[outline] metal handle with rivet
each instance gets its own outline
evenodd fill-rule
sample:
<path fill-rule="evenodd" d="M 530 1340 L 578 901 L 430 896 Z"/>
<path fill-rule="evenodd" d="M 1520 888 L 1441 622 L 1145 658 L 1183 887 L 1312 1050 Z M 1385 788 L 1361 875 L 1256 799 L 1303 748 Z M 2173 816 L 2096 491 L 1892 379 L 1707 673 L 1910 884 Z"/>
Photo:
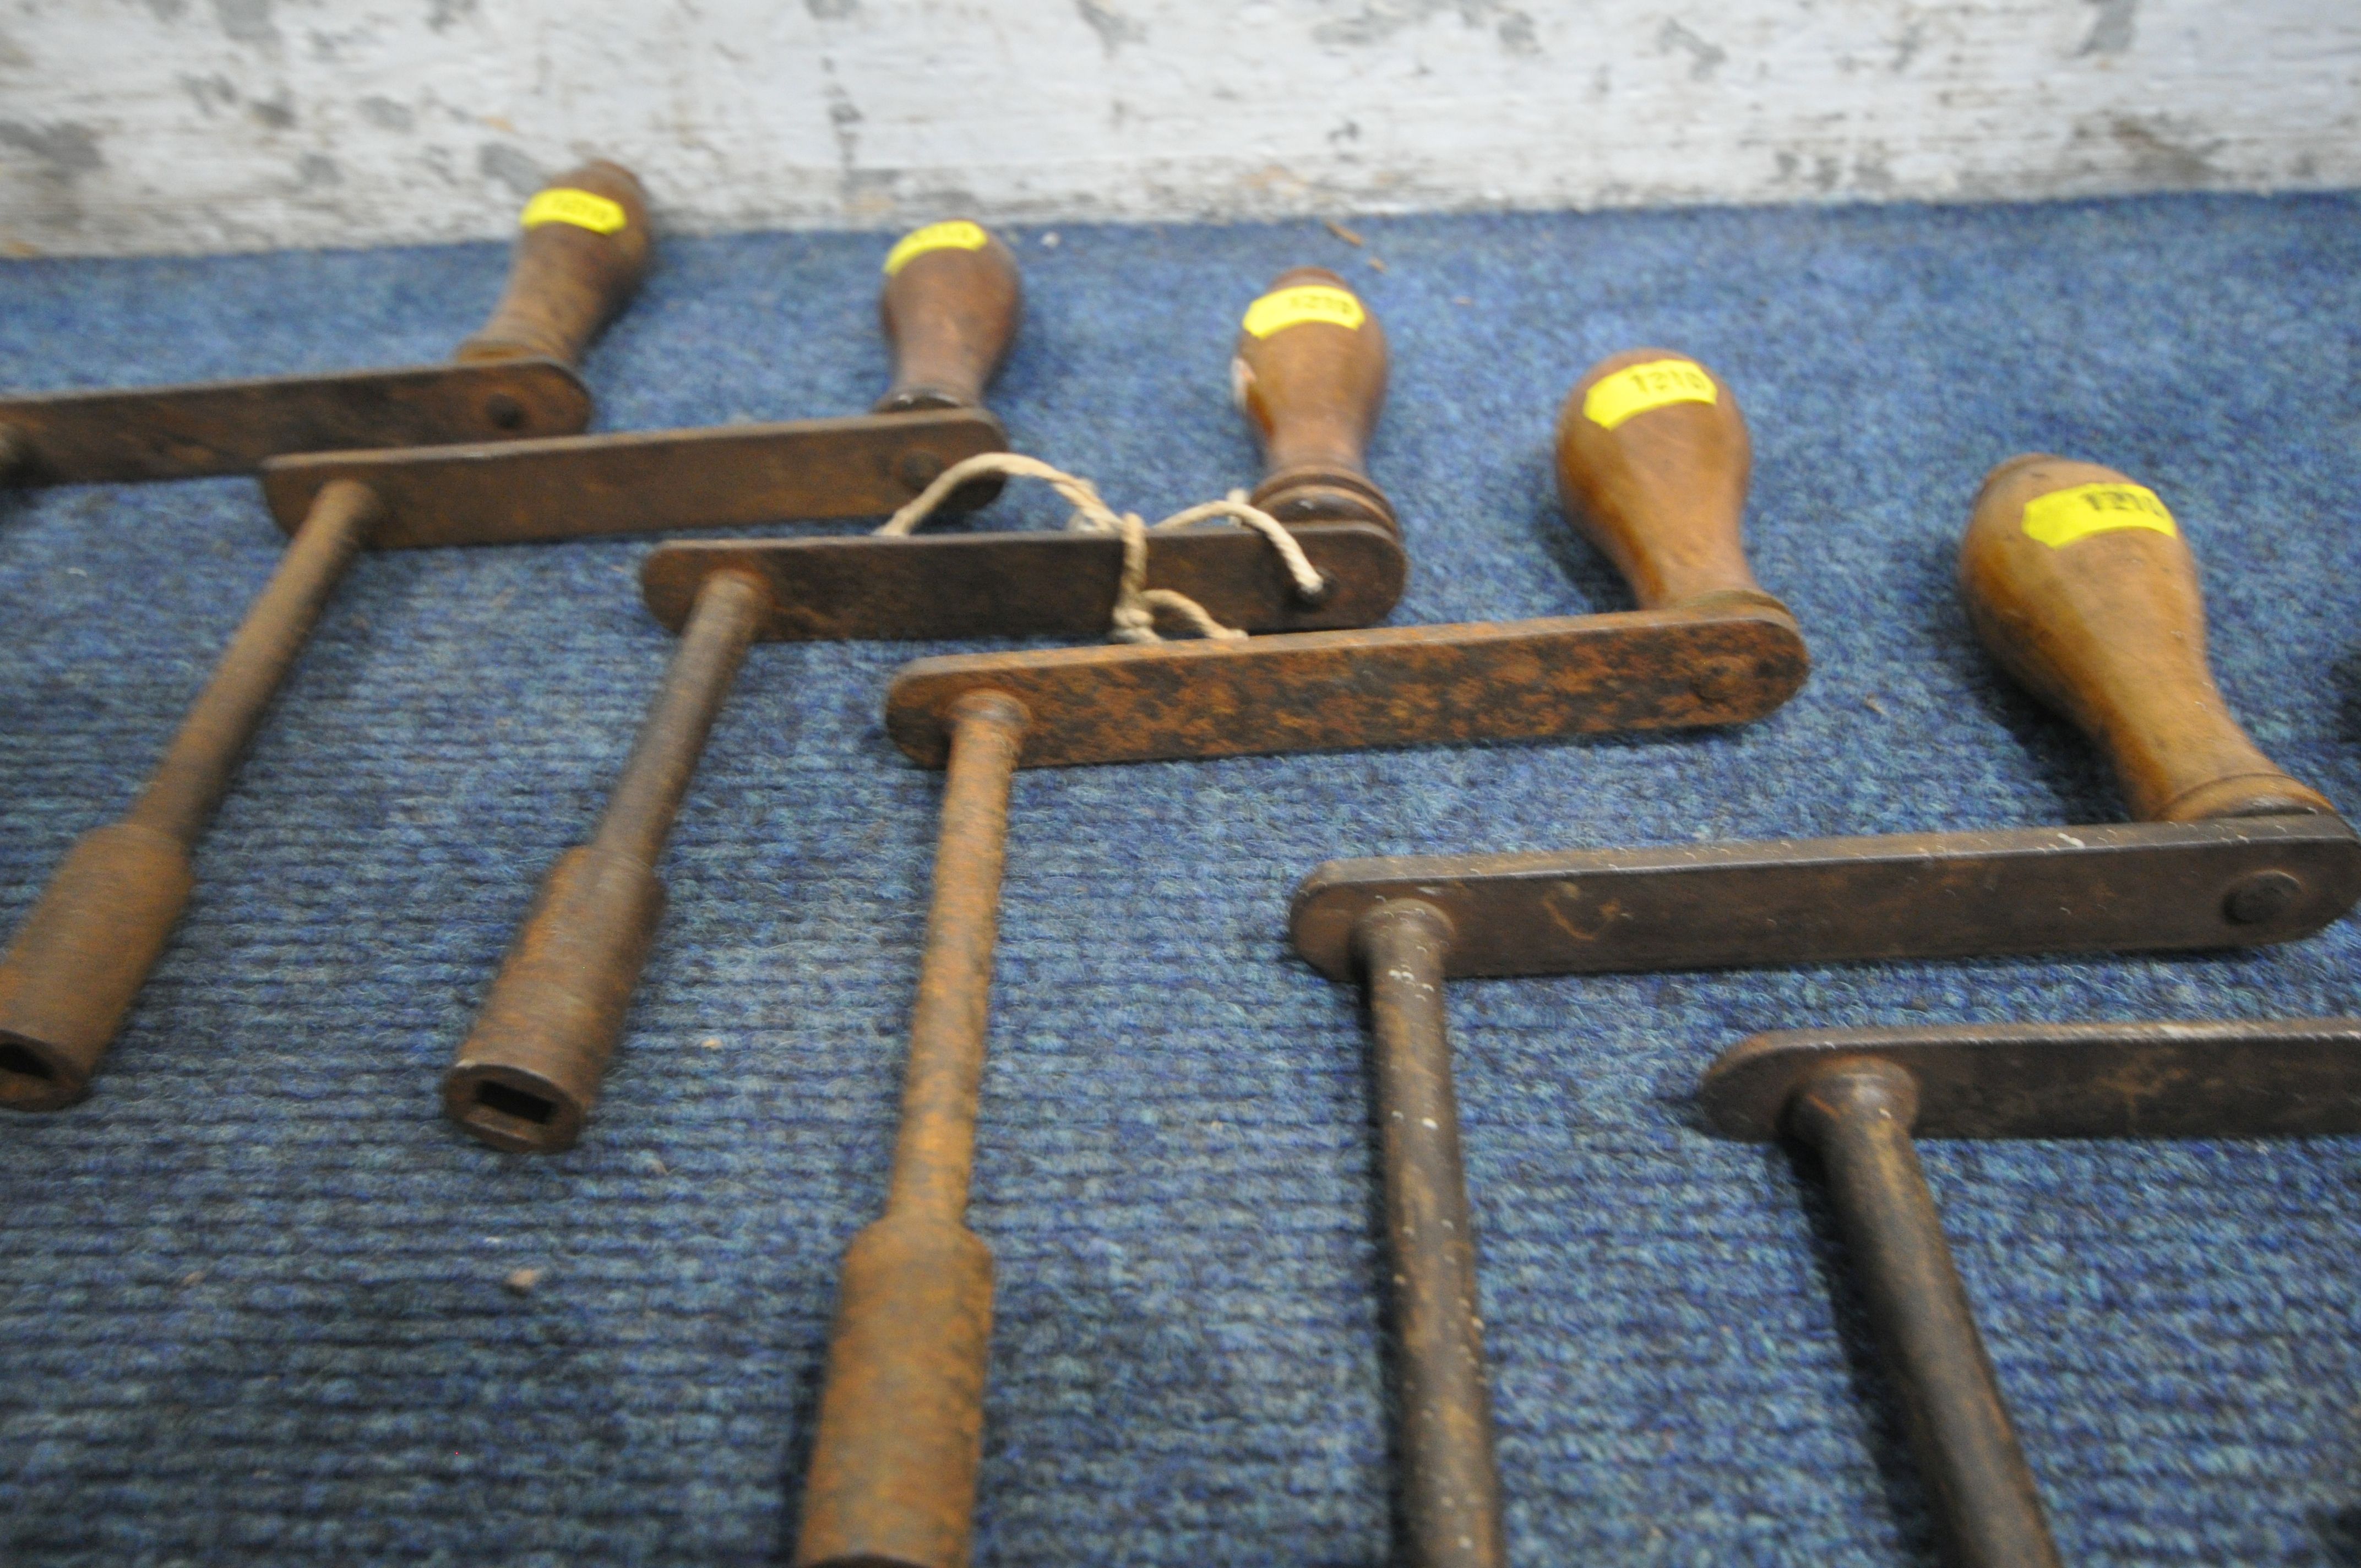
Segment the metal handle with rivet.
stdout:
<path fill-rule="evenodd" d="M 713 725 L 768 607 L 767 589 L 752 575 L 725 571 L 703 583 L 662 683 L 591 839 L 563 855 L 544 883 L 442 1085 L 445 1113 L 478 1140 L 511 1152 L 553 1152 L 573 1146 L 595 1105 L 664 907 L 664 896 L 655 868 Z"/>
<path fill-rule="evenodd" d="M 2110 467 L 2030 454 L 2004 462 L 1987 476 L 1961 544 L 1959 580 L 1972 622 L 1990 652 L 2019 681 L 2078 725 L 2109 753 L 2135 817 L 2159 822 L 2332 812 L 2325 797 L 2286 775 L 2261 752 L 2233 717 L 2208 668 L 2204 612 L 2193 559 L 2169 509 L 2155 493 Z"/>
<path fill-rule="evenodd" d="M 1246 311 L 1233 354 L 1233 392 L 1265 444 L 1266 476 L 1251 495 L 1253 503 L 1286 523 L 1367 520 L 1400 532 L 1393 507 L 1367 474 L 1366 452 L 1385 400 L 1389 365 L 1388 341 L 1376 315 L 1339 276 L 1324 269 L 1302 266 L 1281 273 Z"/>
<path fill-rule="evenodd" d="M 322 492 L 212 674 L 139 797 L 122 819 L 86 834 L 70 853 L 0 959 L 0 1104 L 20 1110 L 54 1110 L 79 1100 L 161 952 L 193 886 L 189 855 L 228 788 L 239 761 L 299 656 L 332 593 L 383 511 L 377 496 L 357 483 L 340 481 Z"/>

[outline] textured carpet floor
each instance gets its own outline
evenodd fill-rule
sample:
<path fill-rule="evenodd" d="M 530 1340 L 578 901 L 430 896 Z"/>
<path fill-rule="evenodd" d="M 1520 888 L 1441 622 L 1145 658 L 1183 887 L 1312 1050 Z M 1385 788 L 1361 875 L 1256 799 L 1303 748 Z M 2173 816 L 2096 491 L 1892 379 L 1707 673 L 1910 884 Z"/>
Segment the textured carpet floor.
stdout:
<path fill-rule="evenodd" d="M 1289 956 L 1282 920 L 1294 880 L 1328 856 L 2114 820 L 2123 810 L 2103 762 L 1986 661 L 1952 594 L 1954 544 L 1984 468 L 2026 448 L 2113 463 L 2164 493 L 2204 565 L 2224 690 L 2267 751 L 2348 808 L 2361 806 L 2361 588 L 2351 499 L 2361 485 L 2361 199 L 2180 199 L 2005 209 L 1731 212 L 1377 221 L 1357 253 L 1313 225 L 1021 231 L 1030 317 L 995 400 L 1017 443 L 1151 514 L 1253 478 L 1255 451 L 1225 393 L 1235 316 L 1275 270 L 1309 258 L 1345 269 L 1393 335 L 1393 400 L 1373 460 L 1400 505 L 1416 567 L 1397 623 L 1625 609 L 1628 596 L 1555 511 L 1546 446 L 1558 399 L 1597 357 L 1648 343 L 1699 355 L 1739 389 L 1758 448 L 1750 530 L 1758 575 L 1800 615 L 1817 668 L 1789 708 L 1742 731 L 1586 743 L 1073 770 L 1018 778 L 973 1221 L 1000 1266 L 979 1564 L 1381 1564 L 1389 1554 L 1389 1464 L 1364 1040 L 1354 999 Z M 369 556 L 357 565 L 199 854 L 196 899 L 87 1103 L 0 1124 L 0 1556 L 11 1564 L 774 1563 L 788 1552 L 840 1248 L 879 1202 L 919 938 L 939 780 L 905 763 L 879 726 L 884 680 L 918 645 L 758 647 L 718 729 L 664 867 L 673 901 L 602 1109 L 578 1151 L 548 1160 L 491 1155 L 437 1118 L 435 1080 L 549 861 L 587 830 L 669 651 L 634 588 L 644 541 Z M 2277 951 L 2166 960 L 2008 961 L 1463 983 L 1451 1000 L 1516 1563 L 1913 1564 L 1932 1561 L 1927 1518 L 1814 1176 L 1792 1156 L 1701 1135 L 1687 1100 L 1713 1054 L 1763 1026 L 2059 1016 L 2294 1015 L 2361 1010 L 2354 925 Z M 2068 1560 L 2086 1563 L 2356 1563 L 2361 1541 L 2361 1145 L 1930 1145 L 1925 1158 Z M 0 496 L 0 919 L 13 925 L 72 839 L 126 804 L 280 548 L 250 480 Z M 501 255 L 478 247 L 181 261 L 12 262 L 0 269 L 0 386 L 28 389 L 437 358 L 489 305 Z M 883 386 L 872 235 L 668 242 L 644 298 L 589 365 L 607 429 L 855 411 Z M 993 515 L 1052 527 L 1062 511 L 1029 488 Z"/>

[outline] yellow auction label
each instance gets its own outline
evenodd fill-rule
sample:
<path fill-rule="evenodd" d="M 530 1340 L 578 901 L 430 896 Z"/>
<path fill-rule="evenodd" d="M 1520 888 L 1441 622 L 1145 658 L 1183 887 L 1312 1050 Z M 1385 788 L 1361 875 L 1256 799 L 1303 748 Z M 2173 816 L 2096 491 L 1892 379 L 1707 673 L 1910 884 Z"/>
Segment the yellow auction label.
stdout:
<path fill-rule="evenodd" d="M 1718 392 L 1712 378 L 1697 363 L 1684 359 L 1662 359 L 1631 366 L 1609 375 L 1591 387 L 1584 399 L 1583 414 L 1593 422 L 1610 431 L 1640 413 L 1678 402 L 1718 403 Z"/>
<path fill-rule="evenodd" d="M 908 234 L 894 246 L 884 262 L 884 271 L 890 278 L 913 259 L 930 251 L 951 248 L 977 251 L 986 246 L 990 236 L 982 226 L 970 221 L 955 220 L 928 225 Z"/>
<path fill-rule="evenodd" d="M 1334 286 L 1307 285 L 1278 290 L 1255 301 L 1243 317 L 1242 329 L 1257 340 L 1295 325 L 1317 321 L 1356 331 L 1367 318 L 1363 303 L 1350 291 Z"/>
<path fill-rule="evenodd" d="M 537 192 L 522 209 L 519 225 L 527 230 L 551 223 L 562 223 L 603 235 L 614 234 L 628 225 L 626 210 L 620 203 L 589 192 L 577 189 L 553 187 Z"/>
<path fill-rule="evenodd" d="M 2132 483 L 2103 482 L 2068 488 L 2037 497 L 2024 508 L 2023 527 L 2026 535 L 2048 546 L 2058 549 L 2095 533 L 2122 529 L 2142 529 L 2177 536 L 2177 528 L 2169 510 L 2152 490 Z"/>

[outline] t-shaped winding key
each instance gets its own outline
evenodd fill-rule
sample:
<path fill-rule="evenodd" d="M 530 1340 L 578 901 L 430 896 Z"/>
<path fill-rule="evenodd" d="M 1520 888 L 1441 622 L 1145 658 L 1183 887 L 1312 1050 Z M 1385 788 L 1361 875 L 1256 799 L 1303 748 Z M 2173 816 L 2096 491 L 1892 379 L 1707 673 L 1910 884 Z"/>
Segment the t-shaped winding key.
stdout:
<path fill-rule="evenodd" d="M 1377 319 L 1333 272 L 1303 267 L 1283 273 L 1246 313 L 1233 363 L 1239 400 L 1267 443 L 1268 474 L 1251 499 L 1288 526 L 1321 576 L 1323 591 L 1307 597 L 1257 532 L 1230 523 L 1148 533 L 1147 583 L 1187 595 L 1224 623 L 1261 631 L 1364 626 L 1381 620 L 1400 597 L 1407 569 L 1391 506 L 1366 473 L 1364 453 L 1383 402 L 1388 365 L 1386 338 Z M 652 555 L 643 574 L 651 609 L 677 630 L 700 587 L 726 570 L 761 580 L 766 595 L 761 637 L 770 641 L 880 640 L 1093 634 L 1108 627 L 1126 549 L 1114 535 L 1033 531 L 667 543 Z"/>
<path fill-rule="evenodd" d="M 143 793 L 125 818 L 87 834 L 69 854 L 0 961 L 0 1107 L 48 1111 L 77 1101 L 165 944 L 192 888 L 191 851 L 329 598 L 361 548 L 494 543 L 794 518 L 873 515 L 897 508 L 958 459 L 1003 445 L 998 422 L 972 402 L 1004 352 L 1021 308 L 1013 257 L 975 225 L 956 223 L 922 229 L 897 247 L 884 291 L 883 317 L 895 351 L 895 380 L 878 413 L 857 418 L 276 459 L 266 467 L 265 490 L 292 541 Z M 645 237 L 631 230 L 586 236 L 631 262 L 597 271 L 607 291 L 577 290 L 542 313 L 581 344 L 620 305 L 645 258 Z"/>
<path fill-rule="evenodd" d="M 1109 624 L 1124 544 L 1112 536 L 1005 532 L 953 536 L 670 543 L 657 549 L 642 571 L 649 608 L 682 641 L 591 842 L 570 850 L 551 872 L 444 1084 L 445 1112 L 479 1139 L 509 1150 L 551 1151 L 574 1144 L 594 1105 L 664 905 L 655 864 L 717 714 L 752 641 L 1099 631 Z M 1315 602 L 1301 598 L 1263 536 L 1237 525 L 1148 532 L 1149 571 L 1157 585 L 1190 595 L 1219 620 L 1255 629 L 1362 625 L 1382 618 L 1398 598 L 1405 571 L 1389 506 L 1363 470 L 1361 455 L 1383 400 L 1388 357 L 1380 323 L 1333 275 L 1308 269 L 1290 272 L 1250 311 L 1236 350 L 1243 400 L 1267 442 L 1268 475 L 1257 493 L 1286 516 L 1325 585 Z"/>
<path fill-rule="evenodd" d="M 1792 1135 L 1818 1152 L 1852 1266 L 1859 1273 L 1881 1354 L 1905 1409 L 1912 1444 L 1951 1562 L 1962 1568 L 2054 1568 L 2059 1560 L 1915 1151 L 1914 1138 L 2250 1138 L 2361 1134 L 2361 1019 L 2334 1018 L 2288 1022 L 2034 1025 L 1785 1032 L 1755 1036 L 1725 1053 L 1705 1075 L 1698 1099 L 1716 1132 L 1754 1141 Z"/>
<path fill-rule="evenodd" d="M 494 441 L 578 432 L 588 422 L 592 400 L 574 370 L 590 339 L 634 290 L 645 266 L 649 236 L 641 188 L 628 170 L 596 161 L 567 173 L 527 202 L 507 288 L 484 328 L 461 345 L 450 365 L 0 399 L 0 482 L 24 486 L 170 479 L 253 471 L 272 455 L 321 450 Z"/>
<path fill-rule="evenodd" d="M 1651 351 L 1611 358 L 1578 385 L 1559 429 L 1560 470 L 1570 508 L 1651 609 L 1577 620 L 1283 635 L 1248 640 L 926 659 L 901 673 L 886 702 L 889 733 L 917 762 L 948 767 L 934 883 L 886 1209 L 848 1248 L 795 1562 L 801 1568 L 882 1563 L 961 1568 L 967 1554 L 981 1439 L 993 1286 L 990 1252 L 965 1226 L 1011 780 L 1016 767 L 1499 739 L 1740 721 L 1778 706 L 1804 679 L 1806 656 L 1790 617 L 1752 581 L 1739 543 L 1748 440 L 1729 389 L 1691 361 Z"/>
<path fill-rule="evenodd" d="M 1387 1204 L 1400 1296 L 1402 1449 L 1418 1568 L 1494 1568 L 1501 1560 L 1468 1211 L 1459 1153 L 1444 992 L 1446 978 L 2066 950 L 2205 948 L 2284 940 L 2319 929 L 2361 894 L 2361 845 L 2323 797 L 2277 770 L 2239 730 L 2210 678 L 2193 563 L 2154 493 L 2105 468 L 2037 455 L 2006 462 L 1988 476 L 1962 545 L 1961 581 L 1979 633 L 2004 665 L 2109 748 L 2142 824 L 2120 827 L 1470 857 L 1414 857 L 1330 861 L 1298 888 L 1290 928 L 1297 949 L 1332 978 L 1365 977 L 1377 1051 Z"/>

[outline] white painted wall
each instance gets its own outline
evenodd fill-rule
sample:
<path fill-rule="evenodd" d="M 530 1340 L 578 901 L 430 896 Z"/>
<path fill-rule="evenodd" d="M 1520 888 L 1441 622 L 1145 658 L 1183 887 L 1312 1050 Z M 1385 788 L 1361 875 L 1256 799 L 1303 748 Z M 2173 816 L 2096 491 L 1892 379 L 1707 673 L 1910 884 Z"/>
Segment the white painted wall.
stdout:
<path fill-rule="evenodd" d="M 1708 202 L 2025 198 L 2169 189 L 2361 186 L 2361 0 L 0 0 L 0 247 L 18 255 L 354 245 L 505 234 L 521 193 L 585 153 L 612 156 L 639 170 L 674 232 L 805 225 L 893 225 L 962 209 L 991 218 L 1170 218 Z"/>

